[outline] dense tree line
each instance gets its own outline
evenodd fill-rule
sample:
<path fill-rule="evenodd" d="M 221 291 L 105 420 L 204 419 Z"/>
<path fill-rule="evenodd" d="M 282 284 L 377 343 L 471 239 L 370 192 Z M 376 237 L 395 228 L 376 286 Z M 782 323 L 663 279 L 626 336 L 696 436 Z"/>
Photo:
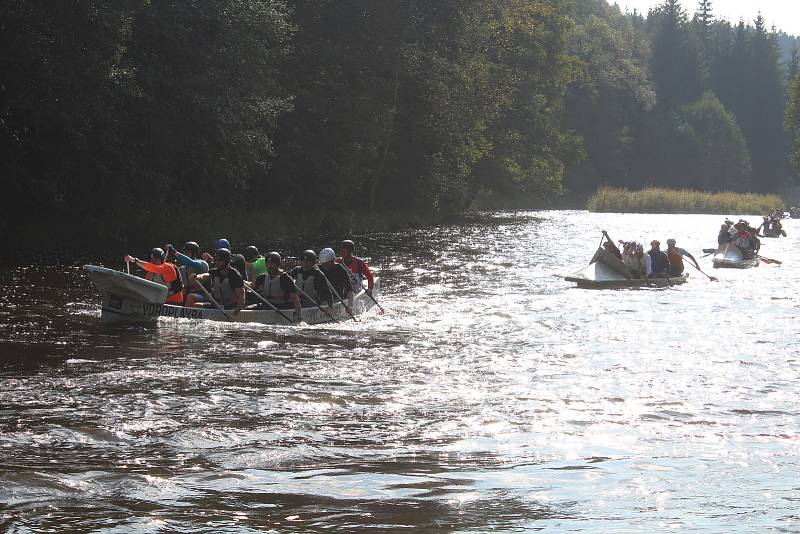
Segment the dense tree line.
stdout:
<path fill-rule="evenodd" d="M 636 12 L 624 14 L 601 0 L 579 0 L 577 4 L 592 7 L 577 11 L 575 36 L 600 25 L 607 29 L 594 46 L 615 50 L 612 63 L 600 64 L 596 50 L 586 54 L 573 40 L 569 51 L 600 72 L 617 74 L 625 72 L 626 92 L 619 93 L 623 84 L 595 91 L 597 76 L 592 76 L 592 84 L 572 85 L 569 91 L 580 99 L 591 97 L 595 116 L 587 127 L 586 106 L 567 105 L 567 119 L 581 134 L 590 156 L 569 169 L 565 180 L 569 188 L 590 191 L 600 184 L 631 187 L 650 185 L 691 188 L 709 191 L 732 190 L 736 191 L 779 192 L 792 185 L 797 177 L 788 164 L 790 137 L 783 124 L 790 81 L 798 74 L 797 39 L 765 26 L 763 16 L 756 14 L 751 24 L 739 20 L 737 24 L 715 19 L 712 0 L 698 0 L 695 13 L 688 13 L 678 0 L 666 0 L 645 15 Z"/>
<path fill-rule="evenodd" d="M 387 3 L 358 0 L 159 0 L 8 0 L 0 5 L 0 173 L 5 177 L 0 220 L 2 235 L 62 237 L 89 231 L 106 238 L 125 238 L 138 232 L 227 220 L 231 226 L 291 219 L 320 222 L 396 212 L 431 218 L 459 215 L 476 202 L 530 204 L 568 190 L 588 193 L 600 184 L 688 186 L 710 190 L 778 190 L 792 181 L 787 156 L 797 131 L 797 87 L 788 83 L 798 75 L 796 39 L 765 27 L 761 17 L 734 25 L 714 18 L 711 0 L 702 0 L 691 17 L 676 0 L 668 0 L 648 14 L 624 14 L 603 0 L 395 0 Z"/>

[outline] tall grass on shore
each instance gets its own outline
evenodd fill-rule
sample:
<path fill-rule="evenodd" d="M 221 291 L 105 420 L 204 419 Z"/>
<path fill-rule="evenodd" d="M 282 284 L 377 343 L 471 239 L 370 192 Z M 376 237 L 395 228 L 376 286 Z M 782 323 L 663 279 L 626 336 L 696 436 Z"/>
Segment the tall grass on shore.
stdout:
<path fill-rule="evenodd" d="M 601 187 L 588 200 L 587 209 L 594 212 L 635 213 L 687 213 L 755 215 L 764 214 L 776 207 L 785 207 L 785 201 L 778 195 L 766 195 L 729 192 L 711 193 L 689 190 L 672 190 L 664 188 L 648 188 L 637 191 L 607 187 Z"/>

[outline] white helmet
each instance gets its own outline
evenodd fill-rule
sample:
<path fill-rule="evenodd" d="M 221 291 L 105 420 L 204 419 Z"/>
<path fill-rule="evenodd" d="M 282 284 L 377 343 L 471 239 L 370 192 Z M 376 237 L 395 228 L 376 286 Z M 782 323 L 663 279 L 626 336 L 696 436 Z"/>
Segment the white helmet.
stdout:
<path fill-rule="evenodd" d="M 330 248 L 325 248 L 320 251 L 319 256 L 319 263 L 325 263 L 330 262 L 335 260 L 336 256 L 334 251 Z"/>

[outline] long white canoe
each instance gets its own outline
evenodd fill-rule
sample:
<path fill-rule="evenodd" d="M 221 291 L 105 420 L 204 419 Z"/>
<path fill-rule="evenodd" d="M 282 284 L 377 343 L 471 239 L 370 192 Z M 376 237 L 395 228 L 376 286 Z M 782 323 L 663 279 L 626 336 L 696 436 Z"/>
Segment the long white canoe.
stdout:
<path fill-rule="evenodd" d="M 732 243 L 724 243 L 718 247 L 713 258 L 713 267 L 718 268 L 746 268 L 758 266 L 760 261 L 757 257 L 746 259 L 742 250 Z"/>
<path fill-rule="evenodd" d="M 102 299 L 101 322 L 108 324 L 153 323 L 160 317 L 221 321 L 228 320 L 219 309 L 195 308 L 164 304 L 168 292 L 165 286 L 120 271 L 87 264 L 84 269 L 101 294 Z M 239 322 L 270 324 L 289 324 L 293 316 L 293 310 L 252 310 L 244 309 L 235 318 L 231 309 L 225 312 L 232 321 Z M 353 307 L 354 316 L 363 313 L 374 307 L 374 302 L 363 290 L 354 296 Z M 302 321 L 309 324 L 322 323 L 330 320 L 319 308 L 315 307 L 302 308 Z M 323 304 L 324 309 L 340 320 L 350 320 L 341 302 L 336 304 L 331 308 Z M 376 277 L 372 296 L 377 297 L 380 287 L 380 280 Z"/>
<path fill-rule="evenodd" d="M 664 278 L 636 278 L 625 264 L 615 256 L 600 247 L 590 261 L 589 265 L 583 269 L 565 277 L 566 281 L 577 283 L 578 288 L 593 289 L 609 289 L 649 287 L 667 287 L 685 283 L 689 277 L 687 272 L 678 277 Z"/>

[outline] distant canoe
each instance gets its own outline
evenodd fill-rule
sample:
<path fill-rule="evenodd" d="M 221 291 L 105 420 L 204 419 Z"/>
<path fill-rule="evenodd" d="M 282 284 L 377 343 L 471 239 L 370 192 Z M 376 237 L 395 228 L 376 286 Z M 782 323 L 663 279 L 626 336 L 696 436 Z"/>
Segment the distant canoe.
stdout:
<path fill-rule="evenodd" d="M 746 268 L 758 266 L 759 262 L 758 257 L 754 258 L 746 259 L 742 250 L 732 243 L 723 243 L 717 250 L 713 258 L 713 266 L 716 268 Z"/>
<path fill-rule="evenodd" d="M 783 230 L 777 231 L 770 228 L 771 229 L 764 229 L 762 237 L 773 238 L 777 238 L 782 236 L 785 237 L 787 236 L 785 231 Z"/>
<path fill-rule="evenodd" d="M 688 273 L 673 278 L 652 278 L 646 279 L 634 277 L 629 268 L 615 256 L 600 247 L 590 261 L 587 267 L 577 272 L 565 277 L 566 281 L 576 283 L 578 288 L 593 289 L 608 289 L 654 287 L 666 287 L 685 283 L 688 278 Z"/>

